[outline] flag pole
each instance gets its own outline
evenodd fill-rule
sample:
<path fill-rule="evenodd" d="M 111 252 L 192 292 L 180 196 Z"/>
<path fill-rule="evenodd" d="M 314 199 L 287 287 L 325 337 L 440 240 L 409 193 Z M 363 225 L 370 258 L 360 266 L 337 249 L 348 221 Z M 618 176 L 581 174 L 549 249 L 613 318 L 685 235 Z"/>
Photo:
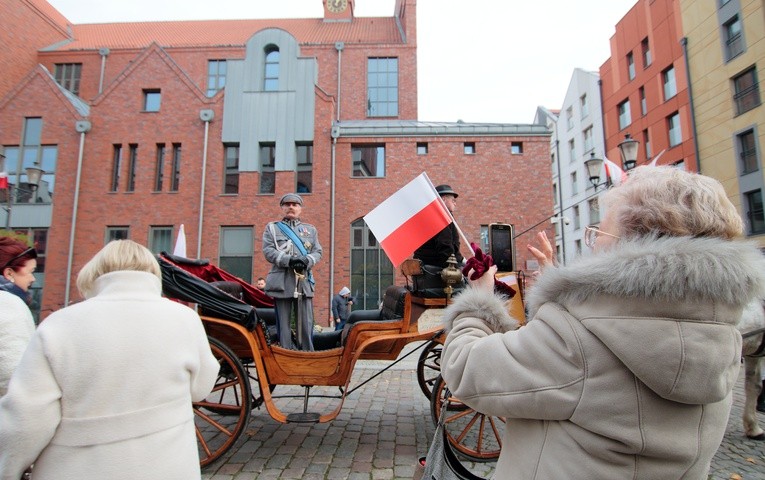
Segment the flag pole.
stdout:
<path fill-rule="evenodd" d="M 447 211 L 458 233 L 464 242 L 470 252 L 471 256 L 475 256 L 475 253 L 470 244 L 470 243 L 458 225 L 450 210 L 447 207 L 440 195 L 435 188 L 426 172 L 423 172 L 431 188 L 436 194 L 436 196 L 443 207 L 445 211 Z"/>

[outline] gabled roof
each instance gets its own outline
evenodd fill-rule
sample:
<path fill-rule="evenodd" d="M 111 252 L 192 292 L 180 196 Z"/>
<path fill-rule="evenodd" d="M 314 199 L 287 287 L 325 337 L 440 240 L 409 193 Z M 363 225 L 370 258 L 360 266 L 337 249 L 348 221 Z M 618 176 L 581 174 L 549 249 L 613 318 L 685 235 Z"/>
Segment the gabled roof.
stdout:
<path fill-rule="evenodd" d="M 55 97 L 59 98 L 61 101 L 75 118 L 87 117 L 90 112 L 90 107 L 86 102 L 62 87 L 58 83 L 44 65 L 38 64 L 21 82 L 0 101 L 0 109 L 4 108 L 7 104 L 18 97 L 25 88 L 37 77 L 42 78 L 53 93 Z"/>
<path fill-rule="evenodd" d="M 90 50 L 105 47 L 115 49 L 143 48 L 154 42 L 164 48 L 219 46 L 243 46 L 254 33 L 266 28 L 279 28 L 287 31 L 295 37 L 300 44 L 333 44 L 339 41 L 351 44 L 403 44 L 400 32 L 393 17 L 359 17 L 350 22 L 326 22 L 321 19 L 268 19 L 177 21 L 114 23 L 72 25 L 73 39 L 70 43 L 53 45 L 43 50 L 52 51 Z"/>

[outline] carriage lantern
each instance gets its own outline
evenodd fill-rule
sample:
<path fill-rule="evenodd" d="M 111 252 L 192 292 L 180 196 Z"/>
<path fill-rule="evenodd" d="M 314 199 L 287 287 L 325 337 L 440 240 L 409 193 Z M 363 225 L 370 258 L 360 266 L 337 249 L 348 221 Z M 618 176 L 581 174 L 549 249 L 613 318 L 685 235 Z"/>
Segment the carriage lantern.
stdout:
<path fill-rule="evenodd" d="M 453 289 L 452 285 L 462 281 L 462 272 L 457 267 L 456 257 L 452 253 L 447 260 L 447 265 L 441 272 L 441 277 L 446 286 L 444 289 L 448 303 L 453 292 Z"/>

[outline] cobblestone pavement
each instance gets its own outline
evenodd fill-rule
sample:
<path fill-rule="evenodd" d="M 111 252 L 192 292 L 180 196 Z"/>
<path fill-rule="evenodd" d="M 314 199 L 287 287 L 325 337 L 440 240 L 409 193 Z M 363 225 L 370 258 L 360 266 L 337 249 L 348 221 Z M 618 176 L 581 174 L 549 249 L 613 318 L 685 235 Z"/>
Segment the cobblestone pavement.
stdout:
<path fill-rule="evenodd" d="M 418 386 L 416 375 L 417 352 L 348 396 L 339 415 L 334 421 L 323 424 L 280 424 L 271 419 L 263 408 L 253 411 L 248 428 L 226 455 L 203 470 L 203 480 L 298 479 L 352 479 L 367 480 L 412 479 L 418 457 L 426 454 L 434 430 L 429 403 Z M 743 400 L 743 374 L 735 388 L 733 409 L 724 440 L 713 461 L 709 480 L 765 480 L 765 442 L 750 441 L 744 436 L 741 415 Z M 364 361 L 357 364 L 351 386 L 357 385 L 392 362 Z M 303 398 L 277 400 L 285 412 L 302 411 Z M 468 465 L 476 474 L 490 476 L 493 464 L 477 463 Z M 301 388 L 278 386 L 273 395 L 302 394 Z M 327 399 L 310 409 L 326 413 L 333 404 L 333 400 Z M 336 394 L 338 389 L 325 389 L 327 394 Z M 765 425 L 765 415 L 759 414 L 761 425 Z"/>

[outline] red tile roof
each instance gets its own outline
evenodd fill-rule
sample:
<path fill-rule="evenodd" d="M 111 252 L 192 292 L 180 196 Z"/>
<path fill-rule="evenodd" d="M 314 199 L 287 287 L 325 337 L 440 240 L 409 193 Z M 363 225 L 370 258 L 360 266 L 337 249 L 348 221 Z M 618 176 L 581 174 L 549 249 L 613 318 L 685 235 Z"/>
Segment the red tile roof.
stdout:
<path fill-rule="evenodd" d="M 399 30 L 393 17 L 358 17 L 349 22 L 325 22 L 321 19 L 274 19 L 175 21 L 94 24 L 73 25 L 73 41 L 64 45 L 58 45 L 45 50 L 56 51 L 89 50 L 104 47 L 115 49 L 122 48 L 143 48 L 154 42 L 164 48 L 214 46 L 243 46 L 252 35 L 260 30 L 268 28 L 280 28 L 292 34 L 300 44 L 333 44 L 338 41 L 354 44 L 403 44 Z"/>

